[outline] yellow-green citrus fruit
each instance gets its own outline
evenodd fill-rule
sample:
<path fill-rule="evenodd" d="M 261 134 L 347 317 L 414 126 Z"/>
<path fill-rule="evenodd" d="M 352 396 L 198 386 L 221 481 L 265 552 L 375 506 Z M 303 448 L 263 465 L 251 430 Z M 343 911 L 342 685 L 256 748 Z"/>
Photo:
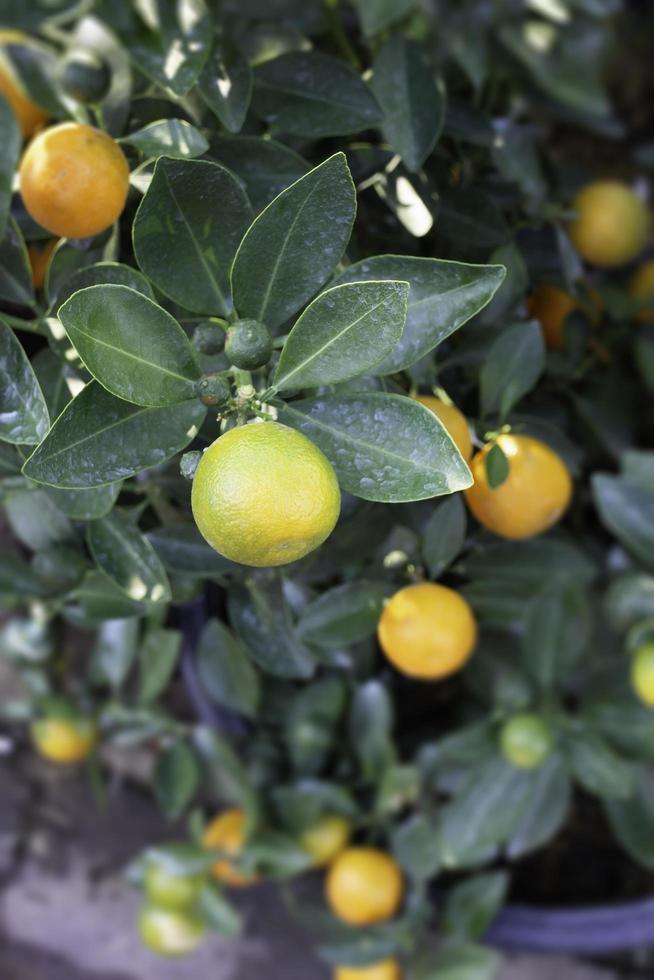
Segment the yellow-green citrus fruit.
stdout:
<path fill-rule="evenodd" d="M 51 239 L 42 243 L 32 243 L 28 245 L 28 252 L 32 273 L 33 286 L 37 289 L 43 288 L 48 264 L 53 251 L 58 241 L 57 239 Z"/>
<path fill-rule="evenodd" d="M 417 400 L 436 415 L 443 424 L 465 460 L 469 461 L 473 451 L 470 429 L 466 418 L 456 406 L 449 404 L 434 396 L 418 396 Z"/>
<path fill-rule="evenodd" d="M 146 896 L 151 905 L 167 908 L 187 908 L 195 903 L 205 882 L 205 876 L 201 874 L 191 875 L 174 874 L 160 863 L 153 861 L 147 861 L 144 877 L 144 887 Z"/>
<path fill-rule="evenodd" d="M 500 745 L 505 758 L 513 765 L 518 768 L 531 769 L 540 767 L 550 755 L 553 747 L 553 738 L 550 726 L 541 716 L 532 712 L 522 712 L 512 717 L 503 725 L 500 735 Z"/>
<path fill-rule="evenodd" d="M 494 488 L 489 485 L 486 473 L 486 457 L 493 444 L 489 444 L 473 457 L 470 466 L 475 483 L 464 491 L 466 501 L 471 511 L 480 523 L 499 536 L 511 540 L 525 539 L 539 534 L 553 526 L 562 516 L 568 507 L 572 494 L 572 481 L 565 463 L 551 448 L 539 440 L 525 435 L 503 434 L 496 439 L 508 462 L 509 474 L 502 484 Z"/>
<path fill-rule="evenodd" d="M 654 322 L 654 261 L 650 261 L 641 265 L 634 274 L 629 283 L 629 293 L 632 300 L 640 307 L 634 315 L 638 321 L 648 323 Z"/>
<path fill-rule="evenodd" d="M 243 849 L 246 837 L 246 815 L 241 809 L 233 808 L 220 813 L 205 829 L 202 843 L 205 848 L 219 850 L 236 859 Z M 212 874 L 217 880 L 234 887 L 244 887 L 256 883 L 256 876 L 247 876 L 237 870 L 231 861 L 226 858 L 221 858 L 212 866 Z"/>
<path fill-rule="evenodd" d="M 300 838 L 300 843 L 312 858 L 315 867 L 321 867 L 328 864 L 347 846 L 351 833 L 351 823 L 345 818 L 338 815 L 324 815 L 316 821 L 303 832 Z"/>
<path fill-rule="evenodd" d="M 599 267 L 610 268 L 622 266 L 636 258 L 647 242 L 650 229 L 650 215 L 646 204 L 624 183 L 614 180 L 600 180 L 587 185 L 577 195 L 572 205 L 576 215 L 569 228 L 569 234 L 579 254 L 588 262 Z"/>
<path fill-rule="evenodd" d="M 369 847 L 353 847 L 345 850 L 331 863 L 326 882 L 326 896 L 332 912 L 343 921 L 353 926 L 364 926 L 387 920 L 393 917 L 399 909 L 404 893 L 404 878 L 398 863 L 384 851 Z"/>
<path fill-rule="evenodd" d="M 399 963 L 393 959 L 388 959 L 363 967 L 340 967 L 335 970 L 334 975 L 334 980 L 401 980 L 401 973 Z"/>
<path fill-rule="evenodd" d="M 647 706 L 654 707 L 654 643 L 648 643 L 637 650 L 633 656 L 631 675 L 632 684 L 637 697 Z"/>
<path fill-rule="evenodd" d="M 33 102 L 25 90 L 22 82 L 15 70 L 9 55 L 3 48 L 8 45 L 28 44 L 32 43 L 30 38 L 21 32 L 10 30 L 0 30 L 0 95 L 4 96 L 16 115 L 23 139 L 28 139 L 40 127 L 44 125 L 48 118 L 47 112 Z"/>
<path fill-rule="evenodd" d="M 387 657 L 399 671 L 413 678 L 424 680 L 437 680 L 460 670 L 471 656 L 477 639 L 477 625 L 470 606 L 464 598 L 451 588 L 433 583 L 420 583 L 403 588 L 392 596 L 386 604 L 378 623 L 378 636 L 381 647 Z"/>
<path fill-rule="evenodd" d="M 68 121 L 48 128 L 37 135 L 28 146 L 20 165 L 20 190 L 26 209 L 35 221 L 54 235 L 76 239 L 95 235 L 111 226 L 123 212 L 129 187 L 129 167 L 121 148 L 109 135 L 93 127 Z"/>
<path fill-rule="evenodd" d="M 97 727 L 93 721 L 85 718 L 65 717 L 45 717 L 34 722 L 31 729 L 33 742 L 39 754 L 44 758 L 50 761 L 64 764 L 80 762 L 89 756 L 95 746 L 98 735 Z"/>
<path fill-rule="evenodd" d="M 547 347 L 551 350 L 561 351 L 565 349 L 565 320 L 574 311 L 580 311 L 594 324 L 598 323 L 602 307 L 601 296 L 594 290 L 588 290 L 588 301 L 584 302 L 555 285 L 543 284 L 532 293 L 527 302 L 529 316 L 540 322 Z"/>
<path fill-rule="evenodd" d="M 333 530 L 340 512 L 340 494 L 336 477 L 330 463 L 317 446 L 299 432 L 275 422 L 249 424 L 230 430 L 214 442 L 204 453 L 195 473 L 192 489 L 192 510 L 199 530 L 213 548 L 228 559 L 250 566 L 277 566 L 300 559 L 320 545 Z"/>
<path fill-rule="evenodd" d="M 150 904 L 145 904 L 139 913 L 138 927 L 141 938 L 145 945 L 154 952 L 163 956 L 181 956 L 191 953 L 200 944 L 206 930 L 204 923 L 196 916 L 174 909 L 158 907 Z"/>

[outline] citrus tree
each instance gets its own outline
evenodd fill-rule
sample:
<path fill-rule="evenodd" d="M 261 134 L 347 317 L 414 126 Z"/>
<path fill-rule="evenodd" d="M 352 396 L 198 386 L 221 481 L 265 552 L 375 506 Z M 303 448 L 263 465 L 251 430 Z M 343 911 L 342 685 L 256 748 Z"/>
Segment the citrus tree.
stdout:
<path fill-rule="evenodd" d="M 481 941 L 510 888 L 510 862 L 547 846 L 566 824 L 575 795 L 595 797 L 629 858 L 654 868 L 654 462 L 647 422 L 654 382 L 654 264 L 643 259 L 651 230 L 643 178 L 653 154 L 636 129 L 621 166 L 598 173 L 596 151 L 627 131 L 606 90 L 605 52 L 616 49 L 622 28 L 616 0 L 533 2 L 385 0 L 180 0 L 147 4 L 32 0 L 3 6 L 0 42 L 0 497 L 11 538 L 1 556 L 2 652 L 21 674 L 25 695 L 2 706 L 11 724 L 30 723 L 34 747 L 52 763 L 98 766 L 107 745 L 141 746 L 152 755 L 152 791 L 171 822 L 171 843 L 150 847 L 129 870 L 145 898 L 138 926 L 145 943 L 167 956 L 190 952 L 210 928 L 234 934 L 241 924 L 228 892 L 263 880 L 325 875 L 324 899 L 294 902 L 338 980 L 490 980 L 498 959 Z M 84 653 L 69 646 L 70 629 L 82 630 Z"/>

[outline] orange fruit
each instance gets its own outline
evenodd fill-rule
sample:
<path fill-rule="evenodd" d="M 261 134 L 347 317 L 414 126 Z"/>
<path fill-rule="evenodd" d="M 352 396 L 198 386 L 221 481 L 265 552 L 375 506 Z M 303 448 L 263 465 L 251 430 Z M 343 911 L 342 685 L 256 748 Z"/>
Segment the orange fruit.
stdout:
<path fill-rule="evenodd" d="M 596 290 L 589 290 L 589 302 L 583 302 L 556 285 L 543 284 L 536 289 L 527 300 L 528 315 L 539 321 L 543 330 L 546 346 L 551 350 L 561 351 L 565 349 L 565 322 L 568 315 L 577 310 L 585 314 L 591 322 L 597 323 L 601 312 L 601 298 Z"/>
<path fill-rule="evenodd" d="M 119 217 L 124 208 L 129 188 L 129 165 L 119 145 L 107 134 L 93 127 L 75 122 L 68 122 L 50 127 L 36 136 L 28 146 L 20 165 L 20 190 L 26 209 L 35 221 L 54 235 L 76 239 L 95 235 L 111 226 Z"/>
<path fill-rule="evenodd" d="M 238 857 L 245 843 L 246 814 L 240 809 L 234 808 L 225 811 L 217 816 L 206 828 L 203 837 L 203 846 L 208 849 L 215 849 L 223 851 L 229 856 Z M 257 880 L 255 876 L 247 876 L 238 871 L 228 859 L 221 858 L 212 866 L 212 873 L 216 879 L 234 887 L 244 887 L 252 884 Z"/>
<path fill-rule="evenodd" d="M 362 926 L 384 921 L 393 917 L 399 909 L 404 893 L 404 878 L 398 863 L 384 851 L 369 847 L 352 847 L 343 851 L 332 864 L 327 875 L 326 888 L 327 899 L 333 913 L 344 922 L 357 926 Z"/>
<path fill-rule="evenodd" d="M 304 831 L 300 837 L 301 846 L 312 856 L 314 867 L 320 867 L 329 864 L 346 846 L 351 834 L 351 823 L 345 818 L 338 815 L 326 815 L 321 817 Z"/>
<path fill-rule="evenodd" d="M 650 228 L 650 214 L 647 206 L 625 183 L 615 180 L 599 180 L 584 186 L 574 199 L 573 206 L 576 216 L 569 226 L 570 237 L 580 255 L 591 264 L 605 268 L 619 267 L 632 261 L 643 249 L 648 239 Z"/>
<path fill-rule="evenodd" d="M 394 959 L 389 958 L 374 964 L 363 967 L 340 967 L 335 970 L 334 975 L 334 980 L 401 980 L 401 975 L 399 963 Z"/>
<path fill-rule="evenodd" d="M 95 746 L 98 734 L 97 727 L 92 720 L 80 717 L 53 717 L 40 718 L 34 722 L 31 730 L 33 742 L 39 754 L 44 758 L 52 762 L 64 764 L 80 762 L 89 756 Z"/>
<path fill-rule="evenodd" d="M 23 139 L 28 139 L 40 127 L 45 124 L 48 118 L 46 111 L 32 101 L 14 67 L 7 51 L 3 50 L 6 45 L 17 44 L 33 44 L 32 40 L 22 32 L 10 30 L 0 30 L 0 95 L 4 96 L 16 115 Z"/>
<path fill-rule="evenodd" d="M 198 528 L 210 545 L 228 559 L 250 566 L 277 566 L 300 559 L 320 545 L 333 530 L 340 512 L 340 493 L 335 474 L 328 460 L 314 443 L 296 430 L 275 422 L 249 424 L 232 429 L 221 436 L 204 452 L 194 476 L 192 488 L 192 510 Z"/>
<path fill-rule="evenodd" d="M 449 404 L 434 396 L 415 396 L 417 400 L 436 415 L 445 427 L 465 460 L 469 462 L 473 450 L 470 430 L 467 420 L 461 411 L 454 404 Z"/>
<path fill-rule="evenodd" d="M 435 583 L 418 583 L 404 588 L 394 594 L 386 604 L 378 623 L 378 639 L 386 656 L 400 672 L 417 679 L 426 680 L 438 680 L 460 670 L 472 654 L 477 638 L 477 625 L 471 609 L 465 599 L 452 589 Z"/>
<path fill-rule="evenodd" d="M 28 251 L 32 272 L 33 286 L 37 289 L 43 288 L 47 269 L 50 258 L 59 239 L 51 239 L 45 242 L 34 243 L 28 244 Z"/>
<path fill-rule="evenodd" d="M 565 463 L 551 448 L 539 440 L 525 435 L 503 434 L 496 439 L 508 461 L 509 473 L 505 481 L 495 489 L 489 486 L 486 474 L 486 457 L 492 446 L 488 444 L 473 457 L 470 465 L 475 483 L 464 492 L 467 505 L 479 522 L 500 537 L 516 540 L 532 537 L 550 528 L 561 518 L 568 506 L 572 495 L 572 480 Z"/>
<path fill-rule="evenodd" d="M 636 271 L 629 282 L 629 294 L 632 300 L 640 306 L 634 315 L 635 319 L 641 322 L 650 323 L 654 322 L 654 260 L 642 264 Z"/>

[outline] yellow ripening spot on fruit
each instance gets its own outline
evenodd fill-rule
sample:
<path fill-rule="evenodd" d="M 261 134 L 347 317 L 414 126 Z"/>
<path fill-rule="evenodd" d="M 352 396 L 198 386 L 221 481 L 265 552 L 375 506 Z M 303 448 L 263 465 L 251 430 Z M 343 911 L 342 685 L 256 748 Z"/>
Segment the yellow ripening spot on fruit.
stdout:
<path fill-rule="evenodd" d="M 394 959 L 390 958 L 364 967 L 339 967 L 334 972 L 334 980 L 401 980 L 401 973 L 399 963 Z"/>
<path fill-rule="evenodd" d="M 307 828 L 300 836 L 300 844 L 307 852 L 311 856 L 314 867 L 322 867 L 328 864 L 347 846 L 351 833 L 351 822 L 340 815 L 324 815 Z"/>
<path fill-rule="evenodd" d="M 615 180 L 601 180 L 589 184 L 582 188 L 573 201 L 575 216 L 569 227 L 570 237 L 579 254 L 588 262 L 599 267 L 610 268 L 622 266 L 635 259 L 647 243 L 651 228 L 651 217 L 647 205 L 625 183 Z"/>
<path fill-rule="evenodd" d="M 78 718 L 52 717 L 40 719 L 34 722 L 31 729 L 33 742 L 39 754 L 44 758 L 50 761 L 63 764 L 76 763 L 87 758 L 95 746 L 98 735 L 97 725 L 89 719 Z"/>
<path fill-rule="evenodd" d="M 393 917 L 399 909 L 403 899 L 405 886 L 403 873 L 394 858 L 384 851 L 370 847 L 352 847 L 343 851 L 330 866 L 326 882 L 326 894 L 328 903 L 334 915 L 350 925 L 363 926 L 385 921 Z"/>
<path fill-rule="evenodd" d="M 7 30 L 0 30 L 0 93 L 7 101 L 17 117 L 22 136 L 24 140 L 29 138 L 41 127 L 45 124 L 48 118 L 47 112 L 31 100 L 25 89 L 23 84 L 14 67 L 5 46 L 13 44 L 33 44 L 31 38 L 19 31 Z"/>
<path fill-rule="evenodd" d="M 217 816 L 206 828 L 202 840 L 203 846 L 207 849 L 215 849 L 235 858 L 241 853 L 246 837 L 246 816 L 243 810 L 236 808 L 225 811 Z M 245 875 L 238 871 L 228 859 L 220 859 L 212 866 L 212 874 L 217 880 L 234 887 L 245 887 L 256 882 L 257 877 Z"/>
<path fill-rule="evenodd" d="M 488 444 L 473 457 L 470 465 L 475 483 L 464 492 L 467 505 L 480 523 L 498 536 L 512 540 L 520 540 L 538 535 L 553 526 L 564 514 L 570 502 L 573 488 L 572 479 L 565 463 L 549 446 L 537 439 L 525 435 L 503 434 L 496 440 L 510 464 L 506 481 L 493 489 L 488 483 L 486 472 L 486 457 L 493 444 Z"/>
<path fill-rule="evenodd" d="M 634 315 L 636 320 L 645 323 L 654 323 L 654 260 L 643 264 L 636 270 L 629 283 L 629 294 L 631 298 L 639 307 Z"/>
<path fill-rule="evenodd" d="M 247 565 L 264 567 L 282 565 L 300 559 L 323 543 L 335 527 L 340 511 L 340 492 L 333 468 L 319 448 L 305 436 L 293 429 L 275 422 L 249 424 L 233 429 L 221 436 L 205 451 L 195 473 L 192 489 L 192 509 L 197 526 L 208 543 L 226 558 Z"/>
<path fill-rule="evenodd" d="M 54 235 L 75 239 L 93 236 L 111 226 L 119 217 L 124 209 L 129 187 L 129 166 L 121 149 L 114 139 L 99 129 L 79 123 L 69 122 L 50 127 L 36 136 L 28 146 L 20 165 L 20 191 L 27 211 L 36 222 Z"/>
<path fill-rule="evenodd" d="M 600 320 L 602 308 L 602 301 L 598 291 L 589 288 L 587 301 L 583 301 L 555 285 L 542 284 L 527 298 L 527 308 L 529 316 L 540 322 L 547 347 L 551 350 L 561 351 L 565 349 L 565 320 L 573 311 L 581 311 L 595 326 Z"/>
<path fill-rule="evenodd" d="M 441 679 L 461 669 L 472 655 L 477 639 L 477 625 L 471 609 L 466 600 L 451 588 L 433 583 L 419 583 L 400 590 L 386 603 L 378 624 L 378 638 L 384 653 L 397 670 L 413 678 L 429 681 Z"/>
<path fill-rule="evenodd" d="M 164 908 L 146 903 L 139 913 L 138 925 L 139 933 L 144 944 L 151 950 L 159 955 L 172 957 L 186 955 L 192 952 L 199 945 L 206 931 L 205 925 L 197 915 L 169 908 Z"/>
<path fill-rule="evenodd" d="M 447 403 L 441 399 L 434 396 L 420 395 L 415 399 L 435 414 L 443 424 L 465 460 L 469 461 L 472 455 L 473 448 L 470 430 L 467 420 L 463 414 L 455 405 Z"/>

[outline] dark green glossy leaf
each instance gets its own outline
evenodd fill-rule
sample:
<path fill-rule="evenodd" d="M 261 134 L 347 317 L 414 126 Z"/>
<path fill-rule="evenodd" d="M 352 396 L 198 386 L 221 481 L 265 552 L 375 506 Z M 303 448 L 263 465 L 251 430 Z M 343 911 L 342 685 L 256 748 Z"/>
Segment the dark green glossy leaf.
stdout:
<path fill-rule="evenodd" d="M 447 934 L 462 939 L 482 939 L 505 900 L 508 886 L 508 874 L 504 872 L 493 872 L 472 877 L 457 884 L 448 895 L 443 914 L 442 924 Z"/>
<path fill-rule="evenodd" d="M 198 907 L 203 920 L 211 930 L 223 936 L 234 937 L 239 935 L 243 929 L 242 917 L 234 905 L 229 901 L 216 883 L 209 881 L 201 891 L 198 903 Z"/>
<path fill-rule="evenodd" d="M 610 531 L 648 568 L 654 568 L 654 494 L 622 478 L 597 472 L 591 479 L 593 498 L 601 520 L 605 527 Z"/>
<path fill-rule="evenodd" d="M 167 567 L 171 572 L 194 576 L 218 576 L 238 570 L 240 566 L 224 558 L 208 545 L 194 524 L 187 524 L 159 528 L 148 533 L 147 537 Z"/>
<path fill-rule="evenodd" d="M 394 762 L 395 752 L 392 740 L 392 728 L 394 722 L 392 702 L 386 689 L 378 680 L 369 680 L 357 688 L 353 696 L 350 713 L 349 726 L 352 746 L 358 758 L 365 779 L 376 781 L 390 764 Z"/>
<path fill-rule="evenodd" d="M 344 62 L 317 51 L 299 51 L 284 54 L 259 66 L 255 71 L 252 107 L 255 113 L 271 125 L 272 131 L 314 138 L 358 132 L 382 121 L 383 114 L 371 91 L 356 71 Z"/>
<path fill-rule="evenodd" d="M 288 678 L 309 678 L 315 672 L 316 664 L 311 653 L 302 643 L 293 627 L 289 610 L 284 598 L 279 581 L 265 583 L 252 580 L 244 587 L 235 587 L 230 590 L 228 602 L 230 623 L 245 643 L 254 661 L 265 671 L 276 676 Z"/>
<path fill-rule="evenodd" d="M 371 37 L 390 27 L 408 15 L 416 7 L 416 0 L 354 0 L 354 6 L 356 7 L 363 31 L 367 37 Z"/>
<path fill-rule="evenodd" d="M 41 597 L 47 594 L 49 590 L 38 574 L 31 568 L 29 564 L 17 555 L 0 554 L 0 595 L 19 595 L 23 597 Z"/>
<path fill-rule="evenodd" d="M 140 293 L 122 285 L 96 285 L 78 291 L 60 307 L 59 317 L 69 337 L 91 374 L 110 392 L 132 403 L 148 407 L 174 405 L 193 397 L 200 370 L 195 353 L 183 330 L 171 315 Z"/>
<path fill-rule="evenodd" d="M 328 758 L 333 751 L 337 728 L 341 721 L 346 702 L 346 691 L 343 682 L 335 677 L 326 677 L 311 684 L 298 692 L 289 703 L 286 712 L 287 718 L 285 728 L 285 733 L 288 750 L 295 772 L 305 777 L 319 774 L 323 769 Z"/>
<path fill-rule="evenodd" d="M 279 410 L 280 421 L 300 430 L 320 447 L 333 465 L 342 488 L 348 492 L 369 500 L 396 502 L 423 499 L 461 490 L 472 483 L 470 472 L 446 430 L 432 413 L 412 399 L 379 393 L 319 397 L 291 403 Z"/>
<path fill-rule="evenodd" d="M 48 410 L 36 376 L 22 347 L 12 330 L 0 319 L 0 440 L 11 443 L 35 445 L 39 443 L 47 433 L 50 423 Z"/>
<path fill-rule="evenodd" d="M 427 880 L 436 874 L 440 866 L 440 845 L 437 834 L 437 824 L 423 813 L 414 813 L 396 826 L 391 837 L 392 852 L 410 877 L 419 881 Z"/>
<path fill-rule="evenodd" d="M 153 547 L 141 533 L 126 512 L 114 509 L 109 515 L 89 523 L 87 530 L 87 541 L 89 549 L 99 568 L 119 586 L 132 599 L 139 602 L 160 603 L 170 601 L 170 588 L 165 570 Z"/>
<path fill-rule="evenodd" d="M 243 643 L 236 637 L 217 619 L 213 619 L 208 622 L 203 631 L 198 645 L 197 654 L 198 671 L 203 685 L 212 698 L 226 708 L 235 710 L 251 717 L 255 716 L 260 698 L 259 676 L 249 660 Z"/>
<path fill-rule="evenodd" d="M 532 602 L 528 611 L 522 645 L 522 659 L 526 672 L 541 691 L 550 691 L 566 677 L 583 656 L 590 640 L 591 616 L 585 591 L 576 584 L 559 580 L 551 583 Z"/>
<path fill-rule="evenodd" d="M 450 241 L 468 248 L 472 242 L 476 248 L 491 248 L 503 243 L 509 238 L 510 230 L 503 213 L 490 192 L 477 187 L 451 188 L 442 196 L 436 220 L 436 230 Z"/>
<path fill-rule="evenodd" d="M 654 778 L 651 768 L 642 767 L 637 775 L 634 795 L 628 799 L 606 799 L 604 805 L 613 830 L 628 854 L 641 865 L 650 870 L 654 870 Z"/>
<path fill-rule="evenodd" d="M 384 255 L 362 260 L 350 266 L 336 278 L 336 283 L 376 280 L 397 280 L 409 282 L 410 288 L 406 327 L 401 339 L 393 351 L 375 370 L 378 375 L 398 372 L 416 362 L 480 311 L 492 298 L 506 275 L 502 265 L 474 265 L 430 258 Z"/>
<path fill-rule="evenodd" d="M 177 630 L 156 628 L 148 631 L 144 641 L 138 653 L 139 673 L 139 688 L 138 699 L 141 704 L 151 704 L 164 692 L 175 670 L 181 650 L 182 636 Z"/>
<path fill-rule="evenodd" d="M 19 490 L 8 494 L 4 504 L 7 520 L 15 536 L 31 550 L 38 551 L 68 540 L 72 537 L 72 527 L 68 518 L 58 508 L 42 487 L 32 486 L 28 489 Z"/>
<path fill-rule="evenodd" d="M 0 242 L 0 299 L 19 306 L 34 308 L 34 294 L 31 267 L 25 243 L 18 227 L 14 220 L 10 217 L 7 223 L 4 236 Z"/>
<path fill-rule="evenodd" d="M 252 74 L 248 60 L 237 47 L 225 41 L 216 41 L 199 79 L 198 90 L 203 99 L 225 128 L 231 133 L 238 133 L 243 125 L 249 108 L 252 91 Z"/>
<path fill-rule="evenodd" d="M 298 635 L 303 639 L 318 646 L 335 647 L 351 644 L 374 634 L 384 601 L 393 592 L 393 587 L 390 583 L 361 580 L 337 586 L 325 592 L 306 607 L 301 616 L 298 625 Z"/>
<path fill-rule="evenodd" d="M 202 155 L 208 150 L 209 144 L 201 132 L 185 120 L 181 119 L 170 118 L 156 121 L 151 123 L 139 130 L 130 133 L 122 138 L 122 142 L 132 145 L 146 158 L 153 158 L 161 156 L 177 159 L 187 159 Z"/>
<path fill-rule="evenodd" d="M 508 478 L 510 469 L 508 460 L 500 444 L 497 441 L 491 448 L 486 457 L 484 462 L 486 477 L 488 484 L 491 489 L 495 489 L 501 486 Z"/>
<path fill-rule="evenodd" d="M 200 782 L 200 771 L 198 761 L 195 754 L 186 742 L 179 740 L 159 755 L 153 776 L 154 791 L 163 810 L 170 819 L 176 819 L 182 814 L 192 799 Z"/>
<path fill-rule="evenodd" d="M 635 785 L 635 773 L 633 765 L 616 751 L 597 733 L 589 729 L 577 733 L 568 741 L 568 759 L 573 773 L 578 782 L 590 793 L 608 799 L 628 799 L 633 793 Z"/>
<path fill-rule="evenodd" d="M 356 208 L 356 195 L 344 153 L 337 153 L 315 168 L 280 194 L 259 214 L 246 233 L 237 251 L 232 270 L 232 287 L 234 304 L 240 316 L 260 320 L 273 329 L 286 321 L 325 283 L 343 254 L 349 238 Z"/>
<path fill-rule="evenodd" d="M 343 284 L 322 292 L 304 311 L 294 326 L 282 350 L 273 383 L 276 390 L 311 387 L 343 381 L 369 371 L 393 349 L 401 337 L 405 325 L 409 287 L 407 283 L 388 281 Z"/>
<path fill-rule="evenodd" d="M 11 202 L 13 181 L 17 166 L 21 148 L 21 135 L 16 117 L 5 98 L 0 95 L 0 131 L 2 135 L 2 141 L 0 145 L 0 240 L 4 237 L 9 210 Z"/>
<path fill-rule="evenodd" d="M 437 952 L 419 959 L 412 975 L 412 980 L 495 980 L 500 964 L 499 954 L 487 947 L 456 943 L 452 945 L 445 945 Z"/>
<path fill-rule="evenodd" d="M 186 309 L 201 314 L 224 316 L 230 312 L 229 269 L 239 244 L 252 218 L 250 204 L 239 182 L 223 166 L 207 161 L 174 161 L 164 157 L 157 162 L 151 184 L 139 207 L 133 226 L 134 249 L 138 265 L 163 293 Z"/>
<path fill-rule="evenodd" d="M 69 276 L 59 286 L 56 297 L 53 303 L 53 312 L 57 312 L 60 306 L 70 297 L 79 290 L 89 287 L 102 284 L 112 284 L 127 287 L 154 301 L 155 297 L 149 282 L 139 271 L 129 266 L 114 262 L 99 262 L 81 269 Z"/>
<path fill-rule="evenodd" d="M 504 584 L 505 591 L 510 591 L 512 585 L 521 583 L 533 591 L 542 588 L 543 584 L 554 579 L 570 581 L 587 586 L 597 575 L 597 568 L 581 549 L 568 541 L 551 538 L 539 538 L 520 542 L 506 542 L 486 544 L 464 558 L 463 567 L 466 576 L 473 581 L 483 578 L 491 578 Z"/>
<path fill-rule="evenodd" d="M 443 83 L 435 80 L 433 70 L 421 45 L 406 40 L 400 33 L 392 36 L 376 55 L 373 65 L 372 89 L 385 115 L 382 130 L 383 135 L 400 156 L 409 170 L 415 172 L 419 170 L 433 149 L 443 127 L 445 108 L 445 95 Z"/>
<path fill-rule="evenodd" d="M 80 610 L 85 623 L 102 623 L 106 620 L 118 620 L 145 615 L 148 607 L 144 604 L 130 599 L 123 590 L 102 572 L 93 571 L 87 574 L 76 595 Z M 78 619 L 73 608 L 73 618 Z"/>
<path fill-rule="evenodd" d="M 466 512 L 462 499 L 459 495 L 452 495 L 436 507 L 424 530 L 422 552 L 431 578 L 436 579 L 453 562 L 460 552 L 464 543 L 467 523 Z"/>
<path fill-rule="evenodd" d="M 485 416 L 497 412 L 503 420 L 521 397 L 533 388 L 545 367 L 545 348 L 542 330 L 537 320 L 516 324 L 503 331 L 491 345 L 487 351 L 480 375 L 481 411 Z"/>
<path fill-rule="evenodd" d="M 134 663 L 137 653 L 139 630 L 139 621 L 134 618 L 117 619 L 107 619 L 99 625 L 96 642 L 91 653 L 89 672 L 92 683 L 107 685 L 117 692 L 126 680 Z"/>
<path fill-rule="evenodd" d="M 43 348 L 31 359 L 32 366 L 45 400 L 51 419 L 56 419 L 66 405 L 72 399 L 72 394 L 67 382 L 71 379 L 77 379 L 76 373 L 49 348 Z"/>
<path fill-rule="evenodd" d="M 205 765 L 207 779 L 222 806 L 227 801 L 243 807 L 248 819 L 248 829 L 252 829 L 259 819 L 260 803 L 258 796 L 250 781 L 247 771 L 228 739 L 216 732 L 205 727 L 196 727 L 193 732 L 193 742 Z"/>
<path fill-rule="evenodd" d="M 48 435 L 28 460 L 23 469 L 24 474 L 37 482 L 68 489 L 82 489 L 116 482 L 164 461 L 183 449 L 197 434 L 207 410 L 198 402 L 163 408 L 144 408 L 116 398 L 95 382 L 91 382 L 72 400 L 53 426 Z"/>
<path fill-rule="evenodd" d="M 303 158 L 283 144 L 271 139 L 263 140 L 257 137 L 243 136 L 238 138 L 220 137 L 214 138 L 211 142 L 211 153 L 217 160 L 234 173 L 243 181 L 249 198 L 256 213 L 260 211 L 285 189 L 309 171 L 309 166 Z"/>
<path fill-rule="evenodd" d="M 568 815 L 572 794 L 571 780 L 559 754 L 552 754 L 542 767 L 535 772 L 530 801 L 521 816 L 520 822 L 506 845 L 505 850 L 508 858 L 514 860 L 539 849 L 550 841 L 562 827 Z"/>
<path fill-rule="evenodd" d="M 122 484 L 120 482 L 91 489 L 81 490 L 67 490 L 51 487 L 44 488 L 47 494 L 56 505 L 58 510 L 74 520 L 95 520 L 105 516 L 112 508 L 120 492 Z"/>

